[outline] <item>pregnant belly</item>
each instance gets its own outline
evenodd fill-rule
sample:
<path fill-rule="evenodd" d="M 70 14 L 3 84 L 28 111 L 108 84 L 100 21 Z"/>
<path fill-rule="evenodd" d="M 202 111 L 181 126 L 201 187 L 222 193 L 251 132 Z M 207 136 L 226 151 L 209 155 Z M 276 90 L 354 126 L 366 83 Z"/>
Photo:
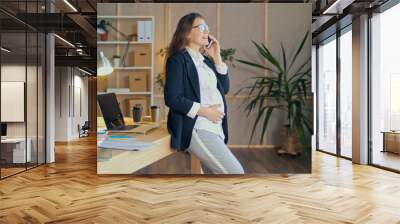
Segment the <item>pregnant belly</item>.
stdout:
<path fill-rule="evenodd" d="M 209 107 L 213 105 L 220 105 L 218 108 L 219 111 L 224 112 L 224 106 L 223 102 L 215 101 L 217 102 L 206 104 L 201 103 L 201 106 L 205 107 Z"/>

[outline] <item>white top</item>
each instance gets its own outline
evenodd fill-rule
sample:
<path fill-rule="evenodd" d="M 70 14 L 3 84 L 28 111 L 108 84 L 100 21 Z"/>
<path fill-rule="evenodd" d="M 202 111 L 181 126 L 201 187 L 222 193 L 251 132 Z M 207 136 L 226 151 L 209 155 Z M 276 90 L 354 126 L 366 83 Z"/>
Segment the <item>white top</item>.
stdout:
<path fill-rule="evenodd" d="M 220 104 L 219 110 L 224 113 L 224 105 L 222 96 L 217 87 L 217 79 L 216 75 L 212 69 L 204 62 L 204 56 L 200 52 L 192 50 L 192 49 L 188 47 L 186 48 L 192 59 L 194 63 L 198 73 L 199 82 L 200 90 L 200 102 L 202 103 L 195 102 L 190 110 L 186 115 L 194 119 L 196 115 L 201 106 L 206 107 L 216 104 Z M 219 135 L 222 139 L 226 139 L 222 128 L 222 121 L 215 123 L 202 116 L 198 116 L 195 125 L 194 129 L 200 129 L 209 131 Z M 227 74 L 228 69 L 226 63 L 221 63 L 223 64 L 215 65 L 218 73 L 223 74 Z"/>

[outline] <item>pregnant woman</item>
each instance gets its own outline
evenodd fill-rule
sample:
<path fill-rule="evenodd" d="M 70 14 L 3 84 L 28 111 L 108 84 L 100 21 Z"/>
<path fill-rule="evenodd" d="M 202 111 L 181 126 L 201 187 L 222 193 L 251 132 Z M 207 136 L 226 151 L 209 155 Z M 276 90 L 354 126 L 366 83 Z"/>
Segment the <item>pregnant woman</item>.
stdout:
<path fill-rule="evenodd" d="M 164 91 L 165 103 L 170 108 L 167 123 L 168 129 L 171 134 L 171 147 L 179 151 L 187 151 L 197 157 L 201 162 L 205 166 L 215 174 L 244 174 L 243 168 L 227 146 L 228 139 L 227 108 L 225 97 L 229 89 L 229 79 L 227 66 L 222 60 L 220 54 L 220 44 L 215 38 L 209 34 L 209 29 L 203 17 L 197 13 L 190 13 L 180 19 L 168 49 L 166 68 L 166 82 Z"/>

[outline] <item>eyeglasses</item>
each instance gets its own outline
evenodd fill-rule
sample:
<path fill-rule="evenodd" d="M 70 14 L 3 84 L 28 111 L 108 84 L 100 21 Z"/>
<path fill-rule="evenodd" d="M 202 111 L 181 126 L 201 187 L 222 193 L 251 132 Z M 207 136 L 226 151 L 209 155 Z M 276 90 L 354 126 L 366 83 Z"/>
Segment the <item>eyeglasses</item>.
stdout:
<path fill-rule="evenodd" d="M 200 24 L 192 27 L 193 28 L 199 28 L 199 31 L 202 32 L 209 31 L 209 29 L 208 25 L 204 24 Z"/>

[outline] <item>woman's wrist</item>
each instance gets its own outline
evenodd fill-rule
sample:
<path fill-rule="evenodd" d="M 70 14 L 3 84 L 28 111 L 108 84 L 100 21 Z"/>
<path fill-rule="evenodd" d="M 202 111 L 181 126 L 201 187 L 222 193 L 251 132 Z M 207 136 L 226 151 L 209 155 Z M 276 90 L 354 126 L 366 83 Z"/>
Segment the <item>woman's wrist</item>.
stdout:
<path fill-rule="evenodd" d="M 219 56 L 214 59 L 214 63 L 217 65 L 221 65 L 223 62 L 221 56 Z"/>
<path fill-rule="evenodd" d="M 198 111 L 197 114 L 198 115 L 203 117 L 207 117 L 206 116 L 208 109 L 207 107 L 203 107 L 201 106 Z"/>
<path fill-rule="evenodd" d="M 222 63 L 222 60 L 218 60 L 220 61 L 215 61 L 215 65 L 222 65 L 223 61 Z"/>

